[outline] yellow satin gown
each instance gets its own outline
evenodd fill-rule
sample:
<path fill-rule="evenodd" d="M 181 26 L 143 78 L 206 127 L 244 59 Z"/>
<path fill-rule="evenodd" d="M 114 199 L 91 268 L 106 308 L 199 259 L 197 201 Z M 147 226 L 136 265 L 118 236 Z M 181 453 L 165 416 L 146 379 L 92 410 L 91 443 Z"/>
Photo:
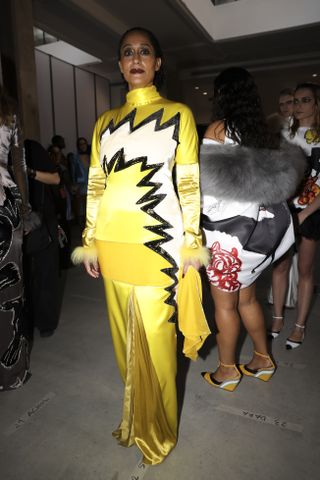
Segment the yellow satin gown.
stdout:
<path fill-rule="evenodd" d="M 83 247 L 77 253 L 80 260 L 84 257 L 93 259 L 97 257 L 105 284 L 108 314 L 118 366 L 125 385 L 122 420 L 114 435 L 122 445 L 129 446 L 135 443 L 141 451 L 145 463 L 159 464 L 176 444 L 177 434 L 176 370 L 176 302 L 175 297 L 180 265 L 186 258 L 200 259 L 204 257 L 199 226 L 200 205 L 197 134 L 193 117 L 187 106 L 161 98 L 155 86 L 129 91 L 124 106 L 104 113 L 97 121 L 93 136 L 87 203 L 87 221 L 83 236 Z M 177 196 L 172 177 L 174 165 L 176 169 Z"/>

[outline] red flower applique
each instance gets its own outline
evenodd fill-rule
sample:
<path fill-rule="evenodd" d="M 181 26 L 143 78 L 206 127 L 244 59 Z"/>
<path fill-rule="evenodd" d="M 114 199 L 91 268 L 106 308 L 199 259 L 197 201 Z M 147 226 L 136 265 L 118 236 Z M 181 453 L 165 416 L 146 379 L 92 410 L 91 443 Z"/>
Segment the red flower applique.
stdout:
<path fill-rule="evenodd" d="M 317 195 L 319 194 L 320 190 L 319 186 L 317 185 L 318 175 L 317 175 L 313 177 L 311 176 L 309 177 L 304 185 L 302 193 L 299 195 L 298 202 L 301 205 L 307 205 L 312 203 Z"/>
<path fill-rule="evenodd" d="M 216 240 L 210 249 L 212 256 L 210 263 L 207 268 L 207 273 L 211 284 L 225 291 L 234 291 L 239 289 L 241 285 L 238 279 L 238 272 L 240 271 L 242 263 L 238 255 L 238 250 L 234 247 L 229 251 L 221 248 L 220 243 Z"/>

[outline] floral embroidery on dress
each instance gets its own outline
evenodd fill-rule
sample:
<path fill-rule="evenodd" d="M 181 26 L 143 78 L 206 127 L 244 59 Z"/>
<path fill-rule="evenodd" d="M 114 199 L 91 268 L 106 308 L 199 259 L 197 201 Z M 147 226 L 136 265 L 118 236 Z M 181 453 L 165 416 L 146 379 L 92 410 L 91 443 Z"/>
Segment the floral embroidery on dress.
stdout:
<path fill-rule="evenodd" d="M 306 130 L 304 137 L 306 141 L 307 144 L 317 144 L 320 142 L 320 138 L 316 130 L 312 129 L 307 129 L 309 130 Z"/>
<path fill-rule="evenodd" d="M 239 257 L 238 249 L 234 247 L 230 249 L 231 251 L 221 248 L 220 243 L 216 240 L 210 249 L 212 257 L 210 263 L 207 268 L 207 273 L 211 284 L 225 291 L 235 291 L 239 289 L 241 285 L 238 279 L 238 274 L 241 268 L 242 262 Z"/>

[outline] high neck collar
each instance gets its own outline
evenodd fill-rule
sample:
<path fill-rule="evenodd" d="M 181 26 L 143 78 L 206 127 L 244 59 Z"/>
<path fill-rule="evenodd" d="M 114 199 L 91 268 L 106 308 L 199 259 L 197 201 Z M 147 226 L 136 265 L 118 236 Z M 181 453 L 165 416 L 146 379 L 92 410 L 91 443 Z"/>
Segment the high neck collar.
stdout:
<path fill-rule="evenodd" d="M 128 103 L 133 106 L 136 106 L 148 104 L 160 98 L 160 96 L 155 86 L 153 84 L 152 86 L 141 88 L 135 89 L 128 92 L 126 97 L 127 103 Z"/>

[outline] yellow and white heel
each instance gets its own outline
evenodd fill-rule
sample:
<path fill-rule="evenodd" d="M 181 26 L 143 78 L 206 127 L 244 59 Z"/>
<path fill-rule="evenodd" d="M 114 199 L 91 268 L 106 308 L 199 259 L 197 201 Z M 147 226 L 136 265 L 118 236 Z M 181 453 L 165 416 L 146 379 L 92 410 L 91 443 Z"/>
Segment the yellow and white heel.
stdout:
<path fill-rule="evenodd" d="M 237 375 L 236 377 L 232 377 L 220 382 L 218 381 L 214 378 L 214 374 L 211 372 L 201 372 L 202 377 L 213 387 L 221 389 L 232 392 L 238 385 L 242 377 L 242 373 L 241 372 L 236 364 L 228 365 L 221 362 L 219 362 L 219 365 L 229 368 L 233 368 L 237 371 Z"/>
<path fill-rule="evenodd" d="M 256 369 L 251 369 L 245 365 L 240 363 L 239 368 L 242 374 L 249 376 L 254 377 L 266 382 L 270 380 L 274 373 L 275 373 L 276 367 L 274 363 L 269 355 L 265 355 L 258 352 L 254 351 L 255 355 L 262 357 L 269 360 L 271 364 L 270 367 L 264 367 Z"/>

